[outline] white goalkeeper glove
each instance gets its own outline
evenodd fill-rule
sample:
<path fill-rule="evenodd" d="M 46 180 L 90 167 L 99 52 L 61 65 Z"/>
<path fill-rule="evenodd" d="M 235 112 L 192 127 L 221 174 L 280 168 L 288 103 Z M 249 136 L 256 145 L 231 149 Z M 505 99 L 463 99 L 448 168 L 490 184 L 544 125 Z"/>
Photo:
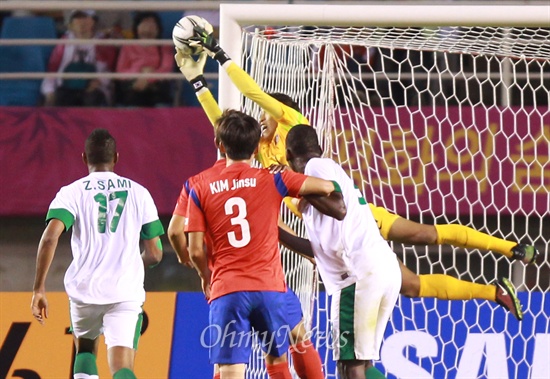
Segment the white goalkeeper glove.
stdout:
<path fill-rule="evenodd" d="M 189 39 L 190 43 L 188 44 L 191 46 L 201 46 L 207 52 L 209 56 L 218 61 L 221 66 L 230 59 L 230 58 L 221 47 L 211 31 L 211 34 L 207 30 L 197 25 L 193 27 L 194 32 L 194 36 Z"/>
<path fill-rule="evenodd" d="M 207 57 L 207 53 L 203 50 L 199 55 L 197 61 L 191 56 L 183 53 L 181 49 L 176 48 L 176 53 L 174 57 L 177 65 L 180 71 L 191 84 L 196 92 L 203 88 L 207 87 L 206 81 L 203 75 L 205 65 Z"/>

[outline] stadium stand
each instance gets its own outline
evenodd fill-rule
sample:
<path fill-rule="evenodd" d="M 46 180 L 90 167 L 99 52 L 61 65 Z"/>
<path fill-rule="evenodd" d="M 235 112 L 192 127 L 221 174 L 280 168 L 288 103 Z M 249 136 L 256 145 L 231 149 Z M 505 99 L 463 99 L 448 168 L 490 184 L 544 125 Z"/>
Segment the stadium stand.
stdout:
<path fill-rule="evenodd" d="M 49 46 L 31 45 L 27 46 L 0 46 L 0 72 L 45 72 L 48 60 L 53 47 Z M 5 39 L 57 39 L 55 24 L 52 18 L 44 16 L 29 16 L 27 17 L 7 17 L 3 20 L 0 38 Z M 18 79 L 16 80 L 0 80 L 0 105 L 25 106 L 37 106 L 40 98 L 40 79 Z"/>

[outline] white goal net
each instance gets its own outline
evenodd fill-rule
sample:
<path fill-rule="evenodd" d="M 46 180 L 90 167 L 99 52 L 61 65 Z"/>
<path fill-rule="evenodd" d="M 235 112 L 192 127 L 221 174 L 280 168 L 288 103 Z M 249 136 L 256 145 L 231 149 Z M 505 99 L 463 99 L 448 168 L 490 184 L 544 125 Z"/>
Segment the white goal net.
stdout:
<path fill-rule="evenodd" d="M 369 7 L 332 8 L 340 19 L 308 22 L 308 6 L 285 6 L 275 12 L 289 15 L 302 14 L 303 20 L 285 23 L 285 19 L 255 20 L 253 15 L 226 22 L 227 30 L 237 22 L 240 38 L 239 55 L 243 66 L 266 92 L 282 92 L 294 98 L 319 134 L 325 155 L 339 162 L 361 188 L 368 201 L 400 215 L 426 224 L 462 224 L 504 239 L 536 245 L 543 255 L 536 266 L 526 266 L 495 253 L 444 246 L 434 247 L 413 247 L 392 243 L 395 252 L 410 269 L 420 274 L 441 273 L 486 285 L 503 276 L 510 278 L 518 289 L 526 316 L 521 324 L 495 304 L 484 301 L 451 301 L 400 298 L 388 327 L 378 366 L 389 378 L 550 378 L 550 303 L 545 294 L 550 286 L 548 257 L 550 193 L 550 108 L 550 27 L 536 14 L 550 7 L 532 7 L 532 18 L 523 11 L 516 13 L 523 21 L 499 21 L 498 10 L 483 23 L 482 8 L 448 9 L 456 13 L 457 23 L 451 22 L 447 13 L 443 25 L 437 18 L 408 25 L 398 18 L 407 12 L 396 8 L 394 24 L 389 14 L 381 21 L 372 20 L 373 27 L 359 26 L 360 13 L 369 14 Z M 300 295 L 306 319 L 325 363 L 327 377 L 337 377 L 331 351 L 326 348 L 329 334 L 327 302 L 313 265 L 285 251 L 285 267 L 291 287 Z M 259 354 L 249 368 L 249 377 L 266 377 Z M 224 36 L 224 14 L 228 18 L 235 6 L 222 7 L 221 45 L 225 47 L 230 36 Z M 244 98 L 240 106 L 253 115 L 260 114 L 256 106 Z M 288 222 L 303 236 L 300 221 L 286 214 Z M 477 25 L 465 24 L 463 13 L 476 14 Z M 222 97 L 226 88 L 220 87 L 221 107 L 231 106 Z M 249 11 L 270 13 L 270 6 Z M 419 9 L 410 7 L 412 18 Z"/>

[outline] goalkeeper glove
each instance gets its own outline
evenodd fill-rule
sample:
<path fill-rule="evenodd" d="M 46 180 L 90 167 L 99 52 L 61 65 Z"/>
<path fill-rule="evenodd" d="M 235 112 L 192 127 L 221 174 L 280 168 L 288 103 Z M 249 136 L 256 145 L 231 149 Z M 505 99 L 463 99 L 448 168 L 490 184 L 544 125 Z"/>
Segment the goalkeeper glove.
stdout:
<path fill-rule="evenodd" d="M 206 51 L 201 52 L 197 60 L 195 61 L 192 56 L 184 54 L 181 49 L 176 48 L 176 53 L 174 57 L 177 65 L 180 71 L 191 84 L 196 92 L 208 86 L 203 75 L 204 68 L 207 57 Z"/>
<path fill-rule="evenodd" d="M 230 58 L 221 47 L 216 39 L 212 33 L 208 33 L 205 29 L 201 27 L 196 25 L 193 29 L 194 29 L 194 36 L 189 39 L 190 43 L 188 44 L 191 46 L 202 46 L 205 51 L 213 58 L 218 61 L 221 66 L 230 59 Z"/>

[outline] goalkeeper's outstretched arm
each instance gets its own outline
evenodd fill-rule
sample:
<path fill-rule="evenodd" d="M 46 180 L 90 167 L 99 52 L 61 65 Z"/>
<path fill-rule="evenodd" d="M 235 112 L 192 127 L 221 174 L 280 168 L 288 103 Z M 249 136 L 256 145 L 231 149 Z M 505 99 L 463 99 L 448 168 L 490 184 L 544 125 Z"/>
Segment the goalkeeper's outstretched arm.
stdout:
<path fill-rule="evenodd" d="M 285 113 L 285 109 L 286 105 L 278 101 L 262 90 L 258 84 L 240 67 L 235 63 L 231 59 L 222 48 L 212 33 L 209 33 L 198 25 L 195 30 L 194 44 L 202 46 L 204 50 L 224 68 L 231 80 L 243 95 L 257 104 L 268 114 L 277 119 L 282 118 Z"/>
<path fill-rule="evenodd" d="M 192 56 L 184 54 L 182 50 L 176 48 L 175 61 L 180 71 L 190 83 L 193 87 L 200 104 L 214 128 L 216 127 L 216 123 L 222 113 L 222 112 L 212 94 L 208 88 L 206 80 L 203 75 L 205 63 L 208 55 L 203 51 L 195 61 Z"/>

